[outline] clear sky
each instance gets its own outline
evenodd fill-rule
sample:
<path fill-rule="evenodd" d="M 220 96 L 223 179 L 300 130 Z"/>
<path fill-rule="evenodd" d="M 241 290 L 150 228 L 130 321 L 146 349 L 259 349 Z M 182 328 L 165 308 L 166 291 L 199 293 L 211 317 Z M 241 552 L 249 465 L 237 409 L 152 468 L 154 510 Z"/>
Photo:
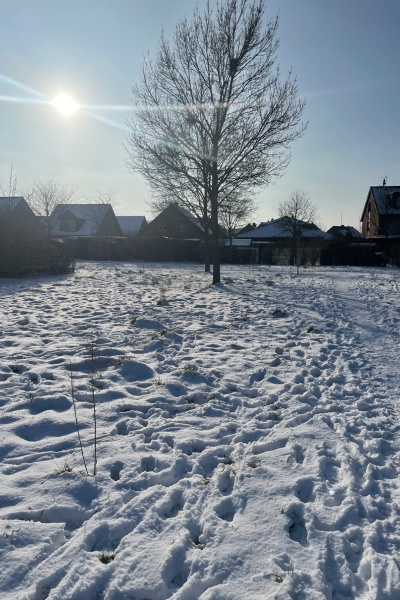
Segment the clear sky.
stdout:
<path fill-rule="evenodd" d="M 276 216 L 274 208 L 279 200 L 296 187 L 309 191 L 326 228 L 339 223 L 343 212 L 343 223 L 357 226 L 369 185 L 379 185 L 387 174 L 389 184 L 400 184 L 399 140 L 400 118 L 400 46 L 399 42 L 400 0 L 271 0 L 266 2 L 268 18 L 280 14 L 278 62 L 284 74 L 290 67 L 297 77 L 300 93 L 308 98 L 305 118 L 310 121 L 306 136 L 292 146 L 292 160 L 285 175 L 259 194 L 259 218 L 265 220 Z M 192 13 L 197 0 L 0 0 L 0 74 L 53 98 L 62 93 L 68 94 L 77 102 L 89 105 L 126 105 L 130 103 L 131 87 L 137 79 L 143 55 L 155 53 L 161 29 L 170 37 L 179 18 Z M 21 183 L 35 176 L 55 176 L 64 182 L 78 186 L 83 194 L 89 195 L 100 189 L 112 188 L 118 192 L 119 214 L 146 214 L 146 188 L 142 179 L 127 172 L 124 161 L 124 125 L 129 113 L 96 110 L 95 114 L 123 127 L 119 128 L 79 113 L 66 117 L 48 105 L 0 101 L 0 177 L 4 179 L 12 162 Z M 41 98 L 0 78 L 0 96 Z"/>

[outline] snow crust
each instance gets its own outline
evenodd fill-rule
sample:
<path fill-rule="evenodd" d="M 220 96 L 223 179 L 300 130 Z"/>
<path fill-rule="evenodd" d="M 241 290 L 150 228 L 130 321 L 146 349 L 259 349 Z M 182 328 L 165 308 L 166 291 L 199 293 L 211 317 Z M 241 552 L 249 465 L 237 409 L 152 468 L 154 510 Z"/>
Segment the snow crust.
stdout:
<path fill-rule="evenodd" d="M 273 600 L 396 600 L 400 598 L 399 386 L 400 282 L 398 270 L 347 268 L 305 268 L 298 279 L 290 267 L 224 266 L 222 283 L 216 287 L 198 265 L 80 262 L 74 276 L 0 280 L 0 597 L 9 600 Z M 70 368 L 74 376 L 79 424 L 89 470 L 93 469 L 93 423 L 86 343 L 94 335 L 99 347 L 98 414 L 98 476 L 84 477 L 70 392 Z"/>

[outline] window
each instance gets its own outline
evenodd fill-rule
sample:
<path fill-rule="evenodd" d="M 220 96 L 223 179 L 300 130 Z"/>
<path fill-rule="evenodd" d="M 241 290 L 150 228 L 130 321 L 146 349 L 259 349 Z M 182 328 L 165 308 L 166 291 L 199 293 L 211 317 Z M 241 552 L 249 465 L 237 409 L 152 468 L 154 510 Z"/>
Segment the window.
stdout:
<path fill-rule="evenodd" d="M 159 224 L 161 225 L 158 225 L 158 231 L 165 231 L 167 230 L 167 226 L 163 224 Z"/>
<path fill-rule="evenodd" d="M 184 225 L 180 224 L 182 225 L 177 225 L 177 231 L 187 231 L 187 225 Z"/>
<path fill-rule="evenodd" d="M 68 221 L 62 221 L 61 224 L 61 231 L 68 231 Z"/>
<path fill-rule="evenodd" d="M 75 221 L 69 221 L 69 231 L 71 232 L 75 231 Z"/>

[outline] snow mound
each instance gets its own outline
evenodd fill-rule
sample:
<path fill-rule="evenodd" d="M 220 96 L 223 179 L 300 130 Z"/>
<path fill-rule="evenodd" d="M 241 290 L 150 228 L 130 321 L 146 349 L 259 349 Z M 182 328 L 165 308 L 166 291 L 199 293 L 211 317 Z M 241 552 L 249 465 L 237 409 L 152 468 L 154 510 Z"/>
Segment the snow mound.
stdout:
<path fill-rule="evenodd" d="M 164 325 L 162 325 L 159 321 L 155 320 L 147 319 L 139 319 L 135 321 L 134 326 L 136 328 L 146 329 L 157 330 L 161 330 L 166 329 Z"/>
<path fill-rule="evenodd" d="M 143 381 L 154 378 L 154 371 L 149 367 L 143 363 L 132 360 L 124 360 L 121 367 L 117 369 L 122 378 L 129 382 L 138 381 Z"/>

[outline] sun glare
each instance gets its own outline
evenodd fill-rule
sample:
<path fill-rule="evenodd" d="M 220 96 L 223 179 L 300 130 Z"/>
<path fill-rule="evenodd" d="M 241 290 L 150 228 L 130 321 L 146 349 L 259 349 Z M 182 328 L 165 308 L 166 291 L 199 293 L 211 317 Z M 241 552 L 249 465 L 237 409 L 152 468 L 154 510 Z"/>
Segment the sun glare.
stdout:
<path fill-rule="evenodd" d="M 76 111 L 79 106 L 74 102 L 70 96 L 62 94 L 57 97 L 53 102 L 53 104 L 61 113 L 65 115 L 69 115 Z"/>

